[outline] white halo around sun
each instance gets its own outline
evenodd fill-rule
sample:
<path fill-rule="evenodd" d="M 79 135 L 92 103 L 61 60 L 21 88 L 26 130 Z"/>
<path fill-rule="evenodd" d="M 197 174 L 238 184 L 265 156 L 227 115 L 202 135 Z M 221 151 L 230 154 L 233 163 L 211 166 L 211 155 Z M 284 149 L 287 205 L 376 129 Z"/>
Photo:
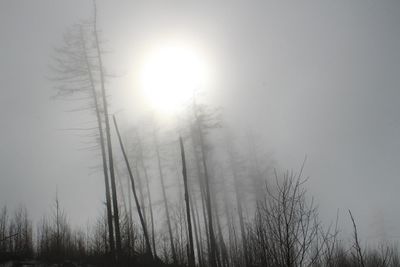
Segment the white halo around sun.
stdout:
<path fill-rule="evenodd" d="M 173 44 L 175 45 L 166 45 L 150 52 L 144 62 L 140 75 L 140 86 L 146 101 L 150 104 L 153 109 L 163 113 L 171 113 L 175 112 L 184 106 L 191 98 L 195 90 L 199 89 L 206 82 L 207 76 L 207 69 L 204 58 L 192 48 L 187 46 Z"/>

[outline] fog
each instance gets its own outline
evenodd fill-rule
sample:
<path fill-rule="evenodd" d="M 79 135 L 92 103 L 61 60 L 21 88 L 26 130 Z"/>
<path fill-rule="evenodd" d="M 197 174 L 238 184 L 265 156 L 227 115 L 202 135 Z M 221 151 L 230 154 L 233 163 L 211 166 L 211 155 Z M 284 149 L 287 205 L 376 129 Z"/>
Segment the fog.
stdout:
<path fill-rule="evenodd" d="M 225 124 L 229 124 L 240 141 L 251 133 L 265 161 L 279 172 L 290 170 L 299 171 L 306 156 L 304 176 L 308 178 L 308 192 L 318 204 L 322 220 L 327 223 L 335 219 L 338 210 L 341 228 L 345 233 L 352 230 L 347 210 L 351 208 L 364 241 L 382 239 L 398 242 L 400 215 L 398 189 L 400 185 L 400 89 L 400 3 L 393 1 L 308 1 L 300 3 L 283 3 L 279 1 L 195 2 L 171 1 L 165 2 L 99 1 L 97 2 L 99 30 L 104 41 L 104 66 L 111 76 L 107 80 L 107 92 L 110 98 L 110 114 L 117 113 L 125 142 L 129 144 L 132 127 L 139 127 L 152 116 L 158 117 L 162 134 L 178 151 L 177 134 L 170 122 L 176 119 L 158 113 L 148 105 L 139 88 L 138 74 L 147 54 L 154 45 L 177 41 L 192 45 L 204 54 L 209 66 L 211 80 L 202 88 L 206 104 L 219 109 Z M 65 31 L 72 25 L 92 18 L 92 3 L 88 1 L 14 1 L 0 2 L 0 123 L 0 206 L 6 205 L 11 209 L 24 204 L 35 222 L 48 213 L 57 192 L 61 203 L 72 225 L 81 226 L 94 222 L 104 211 L 104 187 L 99 150 L 87 149 L 89 137 L 73 128 L 95 127 L 95 117 L 91 113 L 69 112 L 74 106 L 74 102 L 51 98 L 56 94 L 50 68 L 55 48 L 62 44 Z M 125 168 L 116 138 L 113 132 L 114 152 L 121 161 L 117 164 L 121 170 Z M 151 181 L 155 201 L 162 201 L 157 178 Z M 180 158 L 176 157 L 176 173 L 180 174 Z M 177 194 L 172 185 L 167 191 L 170 196 Z"/>

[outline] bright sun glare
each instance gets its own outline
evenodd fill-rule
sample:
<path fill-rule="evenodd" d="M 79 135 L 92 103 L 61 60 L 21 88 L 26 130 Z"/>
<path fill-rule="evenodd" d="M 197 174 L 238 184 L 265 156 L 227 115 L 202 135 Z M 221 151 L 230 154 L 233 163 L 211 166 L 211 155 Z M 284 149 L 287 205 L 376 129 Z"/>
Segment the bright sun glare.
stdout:
<path fill-rule="evenodd" d="M 154 109 L 160 112 L 167 113 L 171 113 L 175 112 L 183 106 L 191 97 L 196 90 L 203 85 L 206 79 L 206 65 L 203 58 L 194 50 L 189 47 L 178 45 L 168 45 L 151 52 L 144 63 L 141 74 L 141 85 L 145 98 Z"/>

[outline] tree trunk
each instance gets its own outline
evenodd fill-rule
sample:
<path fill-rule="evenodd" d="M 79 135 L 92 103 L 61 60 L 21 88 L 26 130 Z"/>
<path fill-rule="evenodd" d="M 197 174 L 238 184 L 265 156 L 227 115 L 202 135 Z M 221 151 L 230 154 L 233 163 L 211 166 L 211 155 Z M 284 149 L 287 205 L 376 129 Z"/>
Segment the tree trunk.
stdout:
<path fill-rule="evenodd" d="M 131 190 L 128 190 L 128 202 L 129 214 L 128 233 L 128 240 L 129 256 L 131 256 L 134 249 L 134 244 L 133 227 L 133 220 L 132 207 L 132 203 L 131 194 L 132 194 Z M 128 185 L 130 181 L 131 180 L 128 180 Z"/>
<path fill-rule="evenodd" d="M 144 223 L 144 218 L 141 210 L 138 198 L 136 193 L 134 180 L 131 168 L 125 151 L 119 131 L 115 116 L 113 116 L 113 119 L 118 138 L 123 156 L 126 164 L 129 176 L 131 181 L 132 191 L 134 195 L 135 203 L 136 204 L 140 220 L 142 226 L 145 239 L 146 243 L 147 251 L 152 257 L 151 247 L 145 222 Z"/>
<path fill-rule="evenodd" d="M 182 161 L 182 170 L 184 185 L 185 192 L 186 212 L 188 229 L 189 237 L 189 254 L 188 252 L 189 260 L 189 265 L 190 267 L 194 267 L 195 265 L 194 246 L 193 241 L 193 237 L 191 220 L 190 209 L 189 196 L 188 187 L 187 174 L 186 163 L 184 147 L 182 137 L 179 137 Z"/>
<path fill-rule="evenodd" d="M 217 247 L 215 241 L 215 236 L 213 228 L 213 218 L 212 214 L 210 186 L 208 170 L 206 158 L 205 146 L 203 132 L 197 113 L 195 107 L 195 116 L 199 138 L 201 153 L 202 162 L 204 174 L 204 178 L 206 194 L 207 213 L 208 217 L 208 223 L 210 242 L 210 255 L 209 259 L 211 267 L 217 267 L 216 257 L 216 253 Z"/>
<path fill-rule="evenodd" d="M 156 154 L 159 173 L 163 197 L 165 208 L 167 223 L 170 239 L 171 250 L 174 263 L 177 263 L 177 256 L 174 245 L 172 230 L 169 213 L 169 211 L 166 193 L 162 168 L 160 155 L 159 146 L 157 138 L 155 131 L 154 130 L 153 134 L 156 150 Z"/>
<path fill-rule="evenodd" d="M 112 149 L 111 136 L 109 123 L 108 110 L 107 97 L 105 87 L 104 75 L 100 45 L 98 36 L 97 23 L 97 16 L 96 5 L 94 1 L 94 29 L 95 45 L 99 67 L 100 76 L 101 92 L 103 103 L 104 114 L 107 145 L 109 161 L 109 167 L 112 193 L 112 197 L 114 216 L 115 235 L 116 241 L 116 249 L 117 261 L 120 256 L 121 250 L 121 242 L 120 227 L 118 207 L 117 193 L 116 188 L 115 179 L 113 158 Z"/>
<path fill-rule="evenodd" d="M 154 218 L 154 214 L 153 211 L 151 194 L 149 182 L 149 178 L 146 165 L 145 166 L 144 158 L 142 142 L 138 133 L 136 131 L 136 137 L 138 144 L 138 152 L 139 154 L 138 159 L 139 163 L 143 170 L 146 184 L 146 189 L 148 194 L 148 198 L 150 214 L 152 238 L 153 249 L 153 253 L 154 257 L 157 257 L 156 247 L 155 240 Z"/>
<path fill-rule="evenodd" d="M 144 221 L 147 227 L 147 219 L 146 215 L 145 204 L 143 190 L 141 178 L 140 173 L 136 162 L 135 165 L 135 171 L 137 178 L 139 194 L 140 202 L 142 208 L 143 218 L 144 216 Z"/>
<path fill-rule="evenodd" d="M 198 211 L 197 207 L 196 200 L 192 195 L 193 193 L 189 195 L 189 199 L 191 204 L 191 210 L 195 235 L 196 246 L 197 250 L 197 255 L 199 263 L 199 266 L 202 267 L 204 266 L 203 262 L 202 253 L 203 255 L 202 238 L 201 231 L 199 223 L 200 223 Z"/>
<path fill-rule="evenodd" d="M 112 215 L 111 201 L 108 170 L 106 150 L 105 147 L 105 142 L 102 123 L 101 116 L 100 107 L 98 102 L 98 98 L 93 77 L 92 70 L 91 66 L 89 61 L 82 28 L 80 28 L 80 37 L 82 40 L 84 55 L 85 64 L 88 71 L 89 78 L 91 87 L 92 96 L 94 101 L 95 111 L 99 133 L 100 144 L 102 159 L 102 163 L 104 179 L 105 186 L 106 202 L 107 217 L 109 238 L 109 243 L 111 255 L 112 259 L 115 260 L 115 250 L 114 235 Z"/>
<path fill-rule="evenodd" d="M 249 258 L 247 248 L 247 240 L 243 216 L 242 205 L 242 200 L 239 188 L 239 182 L 236 168 L 232 157 L 234 155 L 230 155 L 230 161 L 234 179 L 234 185 L 236 197 L 236 201 L 238 213 L 240 229 L 241 233 L 243 251 L 245 259 L 246 266 L 250 265 L 249 264 Z"/>
<path fill-rule="evenodd" d="M 199 185 L 200 193 L 200 197 L 202 208 L 202 213 L 204 222 L 205 232 L 206 232 L 207 246 L 208 251 L 209 253 L 211 249 L 210 246 L 210 239 L 208 226 L 207 213 L 206 196 L 203 176 L 201 172 L 200 159 L 199 155 L 197 154 L 195 138 L 195 131 L 193 126 L 191 129 L 191 134 L 193 151 L 195 158 L 195 164 L 196 168 L 197 178 Z M 199 229 L 201 233 L 201 228 L 199 225 Z M 199 220 L 199 224 L 200 226 L 200 222 Z"/>
<path fill-rule="evenodd" d="M 150 213 L 151 227 L 152 235 L 153 253 L 155 257 L 157 256 L 155 240 L 155 234 L 154 221 L 154 217 L 152 203 L 150 187 L 149 183 L 149 179 L 146 166 L 144 164 L 143 158 L 141 158 L 141 164 L 144 171 L 145 178 L 146 182 L 146 186 L 148 194 L 148 198 Z"/>

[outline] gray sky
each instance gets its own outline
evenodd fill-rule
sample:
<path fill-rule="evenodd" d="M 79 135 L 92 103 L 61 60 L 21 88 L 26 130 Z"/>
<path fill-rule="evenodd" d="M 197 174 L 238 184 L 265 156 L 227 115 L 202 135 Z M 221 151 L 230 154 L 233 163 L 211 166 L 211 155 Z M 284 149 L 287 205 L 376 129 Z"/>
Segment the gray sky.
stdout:
<path fill-rule="evenodd" d="M 350 208 L 360 223 L 360 228 L 372 237 L 376 228 L 384 228 L 389 237 L 399 237 L 400 212 L 398 190 L 400 186 L 400 1 L 307 1 L 286 4 L 281 1 L 204 2 L 166 1 L 154 2 L 146 1 L 98 1 L 100 26 L 110 52 L 106 59 L 107 69 L 119 76 L 111 81 L 108 87 L 113 97 L 112 110 L 127 109 L 130 102 L 137 112 L 144 103 L 139 97 L 127 100 L 126 94 L 137 96 L 132 75 L 137 69 L 144 50 L 151 45 L 173 39 L 194 43 L 206 52 L 216 73 L 211 91 L 216 103 L 224 107 L 227 114 L 246 125 L 253 125 L 264 138 L 265 145 L 282 168 L 298 168 L 304 156 L 309 155 L 305 173 L 310 177 L 310 191 L 319 203 L 321 215 L 332 220 L 340 209 L 343 224 L 350 224 L 345 211 Z M 101 208 L 103 186 L 100 173 L 94 173 L 89 167 L 93 162 L 91 152 L 81 151 L 80 137 L 57 129 L 81 126 L 85 119 L 73 114 L 65 113 L 65 105 L 49 98 L 54 92 L 48 78 L 51 50 L 61 43 L 62 34 L 69 25 L 91 16 L 91 3 L 87 1 L 60 1 L 46 0 L 28 1 L 2 0 L 0 4 L 0 137 L 0 203 L 13 207 L 21 203 L 27 206 L 35 219 L 48 211 L 57 186 L 61 200 L 72 222 L 80 225 L 96 217 Z M 377 216 L 383 217 L 384 225 L 376 226 Z"/>

